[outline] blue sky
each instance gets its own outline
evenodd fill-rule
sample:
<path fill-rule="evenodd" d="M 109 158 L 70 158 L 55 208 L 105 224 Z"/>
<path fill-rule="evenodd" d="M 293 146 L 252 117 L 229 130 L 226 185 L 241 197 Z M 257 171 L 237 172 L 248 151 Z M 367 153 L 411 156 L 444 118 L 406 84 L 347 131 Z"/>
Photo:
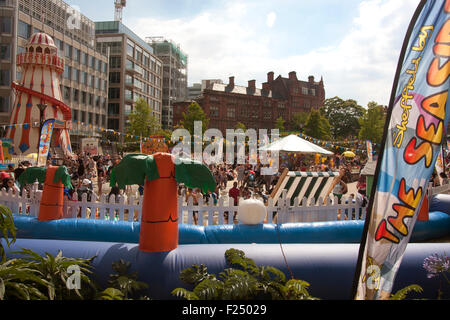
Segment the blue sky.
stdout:
<path fill-rule="evenodd" d="M 266 80 L 267 72 L 271 71 L 286 78 L 290 71 L 297 71 L 297 78 L 306 80 L 309 75 L 313 75 L 317 81 L 323 76 L 327 98 L 338 96 L 344 99 L 354 99 L 364 107 L 371 100 L 387 106 L 400 50 L 407 27 L 419 0 L 172 0 L 128 0 L 123 12 L 123 23 L 141 37 L 154 36 L 163 36 L 176 42 L 188 56 L 188 84 L 199 82 L 203 79 L 221 79 L 227 84 L 229 76 L 234 76 L 236 85 L 247 85 L 247 81 L 255 79 L 258 88 Z M 114 20 L 114 0 L 69 0 L 69 4 L 78 7 L 84 15 L 95 21 Z"/>

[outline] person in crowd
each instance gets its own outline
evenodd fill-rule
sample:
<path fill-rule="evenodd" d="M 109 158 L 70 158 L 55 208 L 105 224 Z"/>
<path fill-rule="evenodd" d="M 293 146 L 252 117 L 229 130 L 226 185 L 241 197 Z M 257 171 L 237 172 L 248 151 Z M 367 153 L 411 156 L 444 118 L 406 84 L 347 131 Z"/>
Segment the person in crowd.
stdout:
<path fill-rule="evenodd" d="M 233 205 L 236 206 L 238 205 L 239 197 L 241 194 L 241 192 L 239 188 L 238 189 L 238 184 L 237 182 L 233 182 L 233 186 L 229 191 L 229 195 L 230 199 L 233 199 Z M 225 223 L 228 224 L 228 219 L 229 217 L 228 212 L 226 212 L 224 213 L 225 219 Z M 233 221 L 237 220 L 236 219 L 237 213 L 235 210 L 233 217 Z"/>
<path fill-rule="evenodd" d="M 441 180 L 442 178 L 442 185 L 445 185 L 449 183 L 449 180 L 447 174 L 445 172 L 441 172 L 440 175 Z"/>
<path fill-rule="evenodd" d="M 11 189 L 13 193 L 14 194 L 18 194 L 20 191 L 20 189 L 16 186 L 14 178 L 10 177 L 11 178 L 6 178 L 3 180 L 3 184 L 2 188 L 6 188 L 5 189 L 8 193 Z"/>

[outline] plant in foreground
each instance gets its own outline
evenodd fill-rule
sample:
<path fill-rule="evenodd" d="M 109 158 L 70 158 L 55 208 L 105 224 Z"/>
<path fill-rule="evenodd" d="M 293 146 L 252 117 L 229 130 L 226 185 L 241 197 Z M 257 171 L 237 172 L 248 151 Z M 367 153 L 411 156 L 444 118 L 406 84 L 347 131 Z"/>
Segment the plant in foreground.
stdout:
<path fill-rule="evenodd" d="M 441 299 L 443 294 L 442 287 L 442 278 L 446 280 L 447 284 L 450 284 L 449 279 L 447 275 L 449 273 L 450 265 L 450 257 L 446 256 L 446 254 L 440 255 L 436 253 L 424 259 L 423 266 L 427 272 L 427 278 L 433 278 L 438 277 L 440 281 L 440 287 L 438 290 L 438 299 Z"/>
<path fill-rule="evenodd" d="M 225 257 L 229 268 L 227 268 L 217 276 L 209 273 L 205 265 L 194 265 L 190 268 L 182 270 L 180 274 L 180 279 L 184 282 L 194 286 L 192 291 L 182 288 L 177 288 L 172 291 L 172 295 L 190 300 L 218 300 L 223 299 L 228 300 L 273 299 L 271 300 L 316 299 L 308 293 L 309 283 L 301 280 L 292 279 L 287 281 L 283 272 L 276 268 L 271 266 L 257 266 L 253 260 L 246 257 L 243 251 L 235 249 L 228 249 L 225 253 Z"/>
<path fill-rule="evenodd" d="M 129 273 L 129 270 L 131 263 L 120 259 L 119 261 L 113 262 L 112 267 L 116 273 L 110 275 L 109 283 L 110 287 L 104 290 L 98 294 L 97 299 L 104 300 L 116 300 L 139 299 L 149 299 L 148 297 L 139 295 L 143 290 L 148 288 L 147 283 L 138 281 L 136 280 L 138 279 L 137 272 Z"/>

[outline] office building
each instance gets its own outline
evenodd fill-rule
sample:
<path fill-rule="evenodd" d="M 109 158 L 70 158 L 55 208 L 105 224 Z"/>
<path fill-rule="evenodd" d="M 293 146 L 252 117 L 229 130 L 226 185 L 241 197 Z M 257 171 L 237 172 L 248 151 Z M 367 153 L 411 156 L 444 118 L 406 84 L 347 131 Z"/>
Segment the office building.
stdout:
<path fill-rule="evenodd" d="M 163 71 L 162 78 L 163 82 L 162 87 L 162 127 L 169 130 L 173 129 L 173 103 L 179 101 L 184 101 L 188 98 L 187 83 L 188 57 L 181 49 L 179 45 L 175 44 L 173 41 L 165 39 L 162 37 L 147 37 L 146 40 L 152 47 L 156 56 L 161 59 L 163 66 Z"/>
<path fill-rule="evenodd" d="M 11 82 L 16 82 L 20 77 L 21 70 L 16 67 L 16 55 L 25 52 L 25 47 L 32 34 L 39 32 L 44 32 L 52 38 L 57 48 L 57 54 L 65 60 L 65 67 L 60 84 L 64 103 L 71 108 L 72 116 L 71 142 L 75 149 L 80 143 L 80 139 L 84 137 L 97 137 L 101 135 L 98 129 L 106 127 L 107 119 L 108 56 L 99 52 L 95 49 L 95 27 L 94 22 L 61 0 L 1 0 L 0 5 L 0 31 L 1 35 L 0 54 L 0 122 L 4 124 L 8 122 L 14 99 L 14 93 L 11 87 Z"/>
<path fill-rule="evenodd" d="M 153 54 L 153 48 L 131 30 L 119 21 L 104 21 L 100 22 L 95 22 L 96 46 L 98 50 L 104 54 L 109 53 L 108 123 L 106 128 L 125 133 L 128 120 L 128 115 L 132 112 L 134 102 L 139 98 L 143 98 L 152 110 L 154 116 L 161 122 L 162 100 L 162 61 Z"/>

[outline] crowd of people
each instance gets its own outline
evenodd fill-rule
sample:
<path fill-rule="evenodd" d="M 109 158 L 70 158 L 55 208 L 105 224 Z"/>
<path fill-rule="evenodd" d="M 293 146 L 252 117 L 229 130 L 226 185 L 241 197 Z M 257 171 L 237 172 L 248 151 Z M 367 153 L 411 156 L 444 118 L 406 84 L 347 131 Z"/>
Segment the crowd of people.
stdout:
<path fill-rule="evenodd" d="M 221 197 L 228 198 L 230 204 L 237 205 L 240 198 L 244 199 L 255 198 L 267 203 L 282 173 L 286 168 L 292 171 L 339 172 L 330 194 L 340 201 L 343 195 L 348 192 L 348 184 L 355 181 L 357 193 L 353 193 L 349 196 L 363 206 L 367 205 L 368 199 L 366 192 L 366 180 L 364 176 L 359 174 L 366 161 L 358 157 L 348 158 L 341 156 L 324 157 L 320 156 L 291 154 L 280 154 L 279 170 L 272 175 L 265 175 L 261 174 L 262 167 L 259 163 L 255 165 L 249 163 L 248 158 L 245 164 L 213 164 L 209 165 L 210 170 L 216 181 L 216 189 L 211 192 L 203 193 L 197 188 L 193 189 L 180 185 L 178 191 L 179 195 L 183 197 L 188 204 L 190 200 L 195 205 L 199 204 L 201 198 L 204 204 L 212 200 L 215 206 Z M 71 178 L 72 188 L 65 188 L 65 196 L 70 200 L 81 200 L 83 193 L 87 194 L 88 202 L 92 199 L 98 200 L 100 196 L 105 193 L 109 201 L 110 195 L 117 195 L 131 192 L 131 187 L 121 191 L 118 187 L 109 187 L 109 178 L 113 167 L 121 161 L 122 155 L 110 155 L 106 152 L 102 155 L 92 155 L 84 152 L 80 152 L 71 157 L 60 158 L 58 164 L 55 159 L 48 159 L 48 164 L 66 165 Z M 0 180 L 4 189 L 8 190 L 12 189 L 14 193 L 20 192 L 20 187 L 16 181 L 26 168 L 32 165 L 28 160 L 18 164 L 15 169 L 11 164 L 6 171 L 0 171 Z M 438 176 L 436 171 L 432 176 L 430 181 L 435 186 L 450 183 L 445 171 Z M 143 186 L 139 186 L 138 192 L 143 195 Z M 194 223 L 197 223 L 197 215 L 194 213 Z M 77 199 L 73 199 L 74 192 L 78 195 Z M 447 163 L 450 159 L 445 159 Z"/>

